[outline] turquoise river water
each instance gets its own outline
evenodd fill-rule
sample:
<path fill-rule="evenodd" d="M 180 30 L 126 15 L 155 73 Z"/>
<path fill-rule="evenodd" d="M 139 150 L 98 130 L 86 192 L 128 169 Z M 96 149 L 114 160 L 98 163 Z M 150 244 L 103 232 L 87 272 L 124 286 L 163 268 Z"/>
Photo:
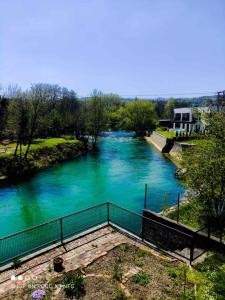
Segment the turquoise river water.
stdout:
<path fill-rule="evenodd" d="M 30 227 L 94 205 L 108 201 L 112 202 L 136 212 L 140 213 L 144 204 L 144 189 L 145 183 L 149 184 L 147 198 L 148 208 L 156 212 L 160 211 L 165 204 L 171 205 L 176 203 L 177 192 L 184 192 L 183 188 L 179 186 L 179 182 L 174 178 L 175 166 L 160 153 L 142 139 L 135 138 L 131 133 L 118 132 L 104 133 L 98 142 L 99 152 L 95 154 L 89 154 L 61 164 L 43 171 L 31 178 L 21 183 L 0 188 L 0 238 L 7 235 Z"/>

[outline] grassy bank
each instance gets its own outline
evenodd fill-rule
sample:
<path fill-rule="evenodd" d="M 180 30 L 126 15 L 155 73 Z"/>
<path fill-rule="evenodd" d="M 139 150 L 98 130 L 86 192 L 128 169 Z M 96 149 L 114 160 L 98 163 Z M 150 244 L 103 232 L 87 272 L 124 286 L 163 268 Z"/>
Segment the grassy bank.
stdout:
<path fill-rule="evenodd" d="M 55 138 L 35 139 L 32 143 L 30 147 L 30 151 L 32 152 L 33 151 L 44 148 L 52 148 L 60 144 L 67 143 L 74 144 L 79 143 L 79 141 L 65 137 L 61 137 L 59 138 Z M 10 143 L 6 145 L 4 144 L 0 144 L 0 158 L 3 157 L 9 157 L 13 155 L 15 151 L 16 145 L 16 143 Z M 27 146 L 23 144 L 22 149 L 22 153 L 24 154 L 26 150 Z"/>
<path fill-rule="evenodd" d="M 201 208 L 197 202 L 195 201 L 191 201 L 191 202 L 183 204 L 180 205 L 179 214 L 179 222 L 195 229 L 199 229 L 204 224 L 201 224 L 201 222 L 199 218 L 199 212 Z M 176 221 L 177 219 L 177 209 L 175 208 L 174 210 L 170 211 L 165 211 L 164 215 L 169 218 Z"/>
<path fill-rule="evenodd" d="M 168 131 L 160 129 L 157 128 L 156 131 L 157 133 L 165 137 L 166 138 L 172 139 L 172 138 L 176 137 L 176 132 L 174 131 Z"/>
<path fill-rule="evenodd" d="M 0 177 L 5 180 L 14 179 L 21 179 L 25 176 L 33 174 L 40 170 L 53 165 L 59 162 L 73 158 L 86 152 L 85 146 L 82 142 L 73 139 L 69 139 L 65 137 L 55 138 L 38 139 L 34 140 L 30 148 L 28 156 L 26 160 L 23 158 L 23 154 L 25 153 L 27 146 L 22 146 L 22 160 L 18 157 L 14 157 L 14 153 L 16 145 L 15 143 L 11 143 L 5 146 L 0 145 L 0 150 L 5 148 L 5 151 L 0 153 Z"/>

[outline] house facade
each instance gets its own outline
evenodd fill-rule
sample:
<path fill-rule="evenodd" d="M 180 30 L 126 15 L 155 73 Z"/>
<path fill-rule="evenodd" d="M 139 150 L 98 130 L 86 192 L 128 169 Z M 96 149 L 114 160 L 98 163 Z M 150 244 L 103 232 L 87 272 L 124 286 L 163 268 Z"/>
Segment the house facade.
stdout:
<path fill-rule="evenodd" d="M 205 112 L 209 111 L 209 107 L 185 107 L 183 108 L 175 108 L 174 111 L 173 126 L 173 130 L 178 131 L 193 132 L 202 132 L 205 130 L 204 113 Z"/>

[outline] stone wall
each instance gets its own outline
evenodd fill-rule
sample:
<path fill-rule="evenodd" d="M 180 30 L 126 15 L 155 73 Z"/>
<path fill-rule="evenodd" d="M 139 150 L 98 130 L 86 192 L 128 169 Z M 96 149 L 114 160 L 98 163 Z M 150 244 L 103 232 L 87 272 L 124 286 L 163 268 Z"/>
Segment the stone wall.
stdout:
<path fill-rule="evenodd" d="M 201 231 L 197 232 L 191 228 L 182 224 L 176 222 L 159 214 L 152 212 L 148 210 L 143 210 L 143 216 L 148 219 L 143 218 L 143 230 L 142 234 L 144 239 L 157 245 L 162 248 L 170 251 L 174 251 L 182 253 L 184 249 L 191 249 L 193 245 L 193 257 L 195 258 L 198 254 L 207 250 L 214 250 L 218 251 L 223 252 L 225 251 L 225 245 L 222 241 L 221 243 L 218 238 L 212 237 L 209 238 L 207 234 Z M 184 252 L 188 254 L 190 258 L 190 252 Z"/>

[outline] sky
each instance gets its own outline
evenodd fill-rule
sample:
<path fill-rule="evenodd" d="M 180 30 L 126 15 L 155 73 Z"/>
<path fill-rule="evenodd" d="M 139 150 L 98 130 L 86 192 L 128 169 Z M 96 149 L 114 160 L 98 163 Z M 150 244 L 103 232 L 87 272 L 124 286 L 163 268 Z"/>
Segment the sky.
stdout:
<path fill-rule="evenodd" d="M 105 93 L 116 93 L 122 95 L 164 95 L 173 96 L 177 94 L 190 93 L 210 93 L 225 89 L 225 0 L 219 0 L 48 0 L 0 0 L 0 83 L 4 88 L 9 84 L 17 84 L 24 89 L 29 88 L 32 83 L 43 82 L 57 84 L 73 89 L 81 96 L 88 96 L 95 88 Z"/>

